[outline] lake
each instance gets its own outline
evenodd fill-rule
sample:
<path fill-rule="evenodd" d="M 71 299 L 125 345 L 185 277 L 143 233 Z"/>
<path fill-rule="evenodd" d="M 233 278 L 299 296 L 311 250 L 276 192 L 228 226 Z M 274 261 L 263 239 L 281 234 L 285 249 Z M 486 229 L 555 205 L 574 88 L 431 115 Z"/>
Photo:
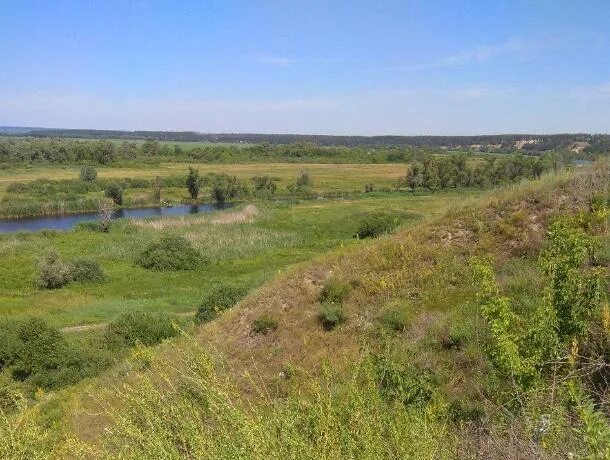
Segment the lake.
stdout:
<path fill-rule="evenodd" d="M 44 229 L 61 230 L 70 230 L 78 224 L 84 222 L 97 220 L 100 215 L 96 212 L 85 213 L 61 215 L 6 219 L 0 219 L 0 233 L 7 233 L 21 231 L 39 231 Z M 114 219 L 122 218 L 133 219 L 138 219 L 150 217 L 177 216 L 211 212 L 231 207 L 231 204 L 217 205 L 219 204 L 200 204 L 196 205 L 180 205 L 169 207 L 156 207 L 124 208 L 116 210 L 111 217 Z"/>

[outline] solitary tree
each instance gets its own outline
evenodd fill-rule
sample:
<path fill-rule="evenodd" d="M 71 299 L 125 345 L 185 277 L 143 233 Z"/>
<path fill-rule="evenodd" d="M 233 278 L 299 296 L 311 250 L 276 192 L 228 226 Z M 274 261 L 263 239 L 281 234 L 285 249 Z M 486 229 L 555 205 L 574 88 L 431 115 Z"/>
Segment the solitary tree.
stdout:
<path fill-rule="evenodd" d="M 114 210 L 114 203 L 110 200 L 101 200 L 99 204 L 99 215 L 100 227 L 103 232 L 109 232 L 110 221 Z"/>
<path fill-rule="evenodd" d="M 199 171 L 193 167 L 189 167 L 189 172 L 187 178 L 186 184 L 190 195 L 192 199 L 197 199 L 199 194 L 200 184 L 200 180 Z"/>

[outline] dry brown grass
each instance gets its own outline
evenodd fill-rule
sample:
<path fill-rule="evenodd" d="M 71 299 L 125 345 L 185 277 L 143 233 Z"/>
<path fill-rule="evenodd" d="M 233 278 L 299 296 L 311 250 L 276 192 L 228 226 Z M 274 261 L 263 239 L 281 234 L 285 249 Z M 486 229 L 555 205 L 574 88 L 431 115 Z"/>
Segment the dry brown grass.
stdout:
<path fill-rule="evenodd" d="M 464 260 L 476 253 L 494 257 L 498 262 L 538 250 L 543 239 L 546 227 L 551 218 L 558 213 L 569 213 L 585 207 L 586 201 L 580 194 L 572 193 L 579 181 L 567 176 L 547 177 L 542 182 L 522 184 L 505 190 L 474 206 L 469 205 L 453 210 L 449 214 L 355 250 L 340 250 L 291 271 L 258 290 L 218 320 L 203 326 L 198 334 L 201 341 L 224 355 L 239 378 L 245 372 L 258 375 L 273 387 L 282 386 L 280 375 L 283 365 L 291 363 L 310 372 L 318 370 L 323 362 L 328 360 L 338 367 L 353 361 L 360 351 L 361 340 L 370 329 L 383 306 L 398 298 L 441 311 L 452 308 L 444 300 L 475 295 L 472 286 L 464 285 Z M 332 273 L 354 285 L 345 305 L 349 319 L 346 324 L 330 333 L 320 327 L 316 317 L 319 307 L 318 296 L 324 282 Z M 278 330 L 263 336 L 252 336 L 251 324 L 261 312 L 272 314 L 278 321 Z M 510 231 L 502 228 L 509 223 Z"/>
<path fill-rule="evenodd" d="M 180 228 L 200 225 L 208 223 L 215 224 L 230 224 L 252 222 L 259 213 L 258 208 L 254 205 L 248 205 L 242 209 L 235 211 L 228 211 L 216 213 L 212 216 L 208 216 L 204 214 L 193 216 L 168 217 L 153 219 L 133 220 L 132 225 L 142 228 L 148 228 L 156 230 L 163 230 L 171 228 Z"/>
<path fill-rule="evenodd" d="M 389 304 L 398 301 L 413 305 L 413 321 L 404 338 L 415 342 L 424 340 L 429 331 L 442 335 L 446 315 L 455 305 L 447 305 L 446 298 L 456 301 L 472 297 L 474 288 L 469 284 L 464 268 L 465 258 L 477 254 L 490 255 L 501 261 L 539 245 L 548 222 L 557 212 L 571 212 L 582 208 L 587 201 L 577 192 L 580 178 L 571 176 L 546 177 L 542 182 L 522 184 L 500 192 L 488 199 L 453 210 L 445 215 L 361 247 L 339 250 L 293 268 L 248 296 L 234 308 L 224 314 L 217 320 L 200 327 L 196 335 L 199 341 L 222 357 L 226 369 L 248 396 L 253 378 L 272 394 L 282 394 L 287 384 L 282 372 L 286 365 L 290 364 L 309 374 L 318 373 L 323 362 L 331 362 L 335 369 L 340 370 L 357 359 L 361 352 L 363 342 L 381 312 Z M 330 332 L 323 329 L 317 319 L 319 304 L 318 297 L 324 283 L 331 275 L 349 282 L 353 287 L 344 303 L 348 318 L 345 324 Z M 90 414 L 95 411 L 95 400 L 79 399 L 83 409 L 73 415 L 74 432 L 87 438 L 95 437 L 101 430 L 100 418 Z M 252 322 L 263 313 L 271 314 L 278 322 L 277 329 L 266 334 L 252 334 Z M 459 391 L 472 380 L 467 376 L 478 373 L 477 363 L 463 359 L 463 375 L 456 375 L 450 383 Z M 428 364 L 438 358 L 427 353 L 415 359 Z M 98 385 L 117 381 L 115 372 L 99 380 Z M 516 229 L 513 233 L 502 230 L 502 224 L 507 218 Z M 173 352 L 171 347 L 161 347 L 156 352 L 165 358 Z"/>

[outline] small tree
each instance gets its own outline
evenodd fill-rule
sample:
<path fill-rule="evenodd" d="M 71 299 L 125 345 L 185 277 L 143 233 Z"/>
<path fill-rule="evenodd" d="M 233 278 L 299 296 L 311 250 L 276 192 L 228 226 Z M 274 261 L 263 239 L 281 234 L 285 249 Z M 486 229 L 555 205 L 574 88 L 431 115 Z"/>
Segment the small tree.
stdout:
<path fill-rule="evenodd" d="M 115 183 L 110 183 L 105 191 L 105 196 L 113 200 L 114 203 L 118 205 L 123 205 L 123 189 L 119 184 Z"/>
<path fill-rule="evenodd" d="M 189 167 L 189 172 L 187 178 L 186 184 L 190 195 L 192 199 L 197 199 L 199 194 L 200 186 L 200 180 L 199 171 L 193 167 Z"/>
<path fill-rule="evenodd" d="M 161 181 L 159 176 L 156 176 L 152 183 L 152 190 L 153 200 L 157 203 L 161 201 Z"/>
<path fill-rule="evenodd" d="M 96 180 L 97 176 L 97 171 L 94 166 L 88 165 L 84 165 L 81 167 L 80 174 L 80 179 L 83 181 L 88 182 L 92 182 Z"/>
<path fill-rule="evenodd" d="M 110 200 L 101 200 L 99 204 L 99 215 L 100 227 L 103 232 L 109 232 L 110 221 L 112 217 L 114 210 L 114 203 Z"/>
<path fill-rule="evenodd" d="M 405 180 L 406 184 L 411 190 L 413 193 L 418 188 L 422 186 L 423 182 L 423 165 L 419 162 L 414 162 L 408 170 L 406 176 Z"/>

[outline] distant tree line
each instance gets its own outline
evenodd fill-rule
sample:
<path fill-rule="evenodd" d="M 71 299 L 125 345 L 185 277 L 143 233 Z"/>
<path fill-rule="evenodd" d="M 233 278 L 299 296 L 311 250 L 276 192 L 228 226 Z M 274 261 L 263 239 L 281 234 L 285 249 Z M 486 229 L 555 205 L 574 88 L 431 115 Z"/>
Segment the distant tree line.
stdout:
<path fill-rule="evenodd" d="M 108 165 L 120 163 L 156 163 L 164 161 L 176 161 L 206 163 L 263 162 L 283 162 L 304 163 L 309 162 L 332 163 L 409 163 L 419 156 L 426 154 L 446 155 L 450 153 L 447 149 L 425 146 L 326 146 L 308 142 L 277 144 L 266 142 L 254 144 L 172 144 L 152 139 L 137 142 L 133 141 L 69 139 L 50 137 L 32 137 L 0 136 L 0 168 L 15 165 L 44 163 L 61 164 L 85 164 Z M 594 159 L 597 155 L 610 153 L 610 136 L 592 136 L 588 143 L 578 151 L 567 149 L 550 151 L 560 152 L 564 158 L 581 159 Z M 559 135 L 546 143 L 524 144 L 522 154 L 533 156 L 542 156 L 562 139 Z M 480 153 L 464 150 L 470 155 L 487 156 L 486 152 L 492 157 L 515 152 L 514 148 L 502 150 L 497 146 L 493 148 L 479 147 Z"/>
<path fill-rule="evenodd" d="M 264 142 L 252 145 L 226 144 L 194 144 L 188 147 L 178 144 L 170 144 L 150 139 L 140 142 L 131 141 L 85 140 L 54 138 L 20 137 L 0 137 L 0 165 L 43 163 L 66 164 L 80 164 L 89 163 L 101 165 L 132 161 L 141 162 L 176 161 L 212 163 L 281 161 L 290 162 L 342 162 L 365 163 L 388 162 L 409 162 L 415 149 L 409 147 L 399 148 L 394 147 L 380 148 L 347 147 L 343 146 L 329 147 L 307 143 L 285 144 L 277 145 Z"/>
<path fill-rule="evenodd" d="M 517 141 L 537 141 L 530 144 L 524 144 L 523 148 L 531 150 L 549 150 L 566 148 L 574 142 L 595 142 L 599 136 L 581 133 L 544 135 L 540 134 L 511 134 L 459 136 L 351 136 L 281 134 L 244 134 L 228 133 L 224 134 L 189 132 L 161 131 L 131 131 L 109 130 L 18 128 L 6 128 L 5 133 L 35 137 L 62 137 L 69 138 L 137 140 L 150 139 L 161 141 L 189 142 L 198 141 L 217 143 L 258 143 L 281 144 L 310 143 L 321 146 L 348 146 L 379 147 L 388 146 L 437 147 L 457 148 L 468 145 L 493 145 L 512 149 Z M 600 135 L 608 140 L 610 136 Z"/>

